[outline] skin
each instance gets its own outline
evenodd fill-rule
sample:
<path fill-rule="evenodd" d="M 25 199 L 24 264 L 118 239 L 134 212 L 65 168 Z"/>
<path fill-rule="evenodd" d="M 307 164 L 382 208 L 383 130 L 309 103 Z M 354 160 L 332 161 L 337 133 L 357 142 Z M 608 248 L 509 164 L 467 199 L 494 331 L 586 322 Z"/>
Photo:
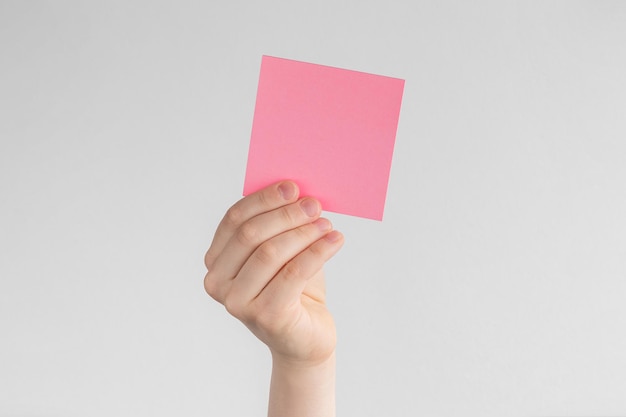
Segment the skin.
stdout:
<path fill-rule="evenodd" d="M 210 296 L 225 306 L 227 311 L 246 325 L 270 350 L 273 362 L 268 416 L 330 417 L 335 415 L 335 355 L 336 335 L 334 321 L 325 304 L 324 263 L 339 251 L 344 241 L 343 235 L 333 229 L 330 221 L 321 217 L 321 204 L 311 197 L 300 198 L 298 186 L 290 181 L 282 181 L 241 199 L 229 209 L 217 229 L 212 243 L 205 256 L 205 263 L 208 271 L 204 280 L 205 289 Z"/>

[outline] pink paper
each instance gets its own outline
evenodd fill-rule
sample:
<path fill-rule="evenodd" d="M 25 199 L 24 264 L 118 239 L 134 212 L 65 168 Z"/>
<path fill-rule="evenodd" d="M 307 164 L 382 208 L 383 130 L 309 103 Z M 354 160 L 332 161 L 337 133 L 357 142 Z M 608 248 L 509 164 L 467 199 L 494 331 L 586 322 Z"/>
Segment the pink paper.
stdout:
<path fill-rule="evenodd" d="M 404 84 L 404 80 L 263 55 L 257 95 L 244 188 L 244 196 L 285 178 L 293 180 L 300 186 L 301 196 L 312 196 L 320 201 L 324 210 L 378 220 L 382 219 Z"/>

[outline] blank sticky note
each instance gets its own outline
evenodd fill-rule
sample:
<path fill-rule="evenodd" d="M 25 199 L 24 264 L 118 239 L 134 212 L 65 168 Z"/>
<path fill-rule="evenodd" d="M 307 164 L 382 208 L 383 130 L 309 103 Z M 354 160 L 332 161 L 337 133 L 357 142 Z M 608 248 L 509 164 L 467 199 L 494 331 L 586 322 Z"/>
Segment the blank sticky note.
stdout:
<path fill-rule="evenodd" d="M 324 210 L 378 220 L 382 219 L 404 85 L 405 80 L 338 68 L 267 56 L 263 56 L 261 66 L 244 187 L 244 196 L 281 180 L 292 179 L 300 186 L 301 196 L 312 196 L 319 200 Z"/>

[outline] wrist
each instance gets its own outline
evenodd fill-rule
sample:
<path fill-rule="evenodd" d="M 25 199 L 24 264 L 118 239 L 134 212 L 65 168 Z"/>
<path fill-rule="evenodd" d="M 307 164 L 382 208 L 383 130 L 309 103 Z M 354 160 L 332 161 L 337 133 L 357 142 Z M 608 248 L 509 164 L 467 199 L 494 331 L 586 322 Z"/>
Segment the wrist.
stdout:
<path fill-rule="evenodd" d="M 335 377 L 336 369 L 335 351 L 322 361 L 309 362 L 283 358 L 273 354 L 272 376 L 269 409 L 269 416 L 297 415 L 301 417 L 330 417 L 335 415 Z"/>
<path fill-rule="evenodd" d="M 280 369 L 290 370 L 293 371 L 300 370 L 302 371 L 328 368 L 329 366 L 334 367 L 335 363 L 335 350 L 333 349 L 332 351 L 326 352 L 322 355 L 304 359 L 296 357 L 289 356 L 270 350 L 273 367 Z"/>

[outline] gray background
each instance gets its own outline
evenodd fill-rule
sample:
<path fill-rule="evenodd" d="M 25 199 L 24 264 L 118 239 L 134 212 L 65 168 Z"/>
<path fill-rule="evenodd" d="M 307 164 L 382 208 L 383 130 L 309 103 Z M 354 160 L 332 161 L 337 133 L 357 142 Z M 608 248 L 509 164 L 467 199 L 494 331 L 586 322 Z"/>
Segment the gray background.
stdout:
<path fill-rule="evenodd" d="M 261 55 L 267 54 L 403 78 L 406 84 L 384 222 L 328 214 L 347 238 L 345 248 L 327 265 L 329 303 L 338 324 L 338 412 L 342 416 L 571 415 L 626 415 L 626 76 L 626 2 L 396 2 L 353 1 L 177 2 L 0 2 L 0 416 L 264 416 L 271 363 L 265 347 L 203 292 L 203 254 L 224 211 L 241 196 Z"/>

